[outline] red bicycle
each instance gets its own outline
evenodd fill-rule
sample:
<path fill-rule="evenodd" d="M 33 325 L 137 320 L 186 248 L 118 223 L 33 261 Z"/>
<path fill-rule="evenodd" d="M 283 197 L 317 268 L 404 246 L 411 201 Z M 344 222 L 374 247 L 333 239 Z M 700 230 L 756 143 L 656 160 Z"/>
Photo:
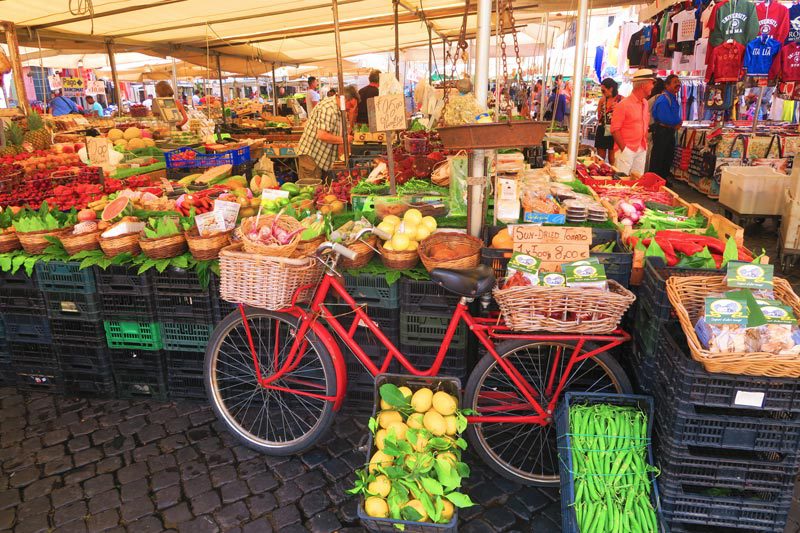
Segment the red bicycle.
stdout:
<path fill-rule="evenodd" d="M 291 306 L 276 312 L 242 306 L 222 320 L 211 336 L 205 356 L 205 376 L 207 392 L 217 416 L 242 444 L 271 455 L 292 455 L 307 449 L 319 440 L 331 424 L 347 393 L 347 370 L 344 356 L 333 334 L 337 335 L 360 362 L 373 376 L 386 371 L 395 360 L 411 375 L 437 376 L 457 328 L 463 321 L 486 351 L 464 386 L 464 406 L 478 413 L 468 418 L 467 434 L 474 450 L 492 469 L 507 478 L 524 484 L 547 485 L 558 484 L 559 472 L 553 412 L 565 391 L 629 393 L 632 389 L 628 377 L 609 351 L 630 339 L 627 333 L 619 329 L 608 335 L 577 335 L 513 332 L 496 319 L 472 316 L 468 303 L 490 292 L 496 283 L 492 269 L 483 265 L 468 271 L 433 269 L 431 280 L 461 296 L 431 368 L 417 369 L 383 333 L 365 310 L 347 292 L 335 270 L 339 255 L 348 257 L 353 253 L 343 246 L 326 242 L 316 251 L 326 270 L 318 287 L 303 287 L 295 293 Z M 353 338 L 359 328 L 366 327 L 388 351 L 381 361 L 373 361 Z M 354 316 L 351 326 L 345 328 L 325 301 L 331 292 L 344 302 Z M 305 290 L 314 290 L 309 304 L 297 305 L 298 294 Z"/>

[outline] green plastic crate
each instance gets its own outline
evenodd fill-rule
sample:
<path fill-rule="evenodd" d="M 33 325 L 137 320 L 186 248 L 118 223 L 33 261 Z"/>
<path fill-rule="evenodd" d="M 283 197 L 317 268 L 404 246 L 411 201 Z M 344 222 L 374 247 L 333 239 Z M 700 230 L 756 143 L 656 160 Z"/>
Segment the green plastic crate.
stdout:
<path fill-rule="evenodd" d="M 104 321 L 104 326 L 106 333 L 106 337 L 109 348 L 124 349 L 159 350 L 163 348 L 161 330 L 158 323 L 138 322 L 108 321 Z"/>
<path fill-rule="evenodd" d="M 162 323 L 161 328 L 164 348 L 167 350 L 178 351 L 187 351 L 204 352 L 214 326 L 206 324 L 176 323 Z"/>

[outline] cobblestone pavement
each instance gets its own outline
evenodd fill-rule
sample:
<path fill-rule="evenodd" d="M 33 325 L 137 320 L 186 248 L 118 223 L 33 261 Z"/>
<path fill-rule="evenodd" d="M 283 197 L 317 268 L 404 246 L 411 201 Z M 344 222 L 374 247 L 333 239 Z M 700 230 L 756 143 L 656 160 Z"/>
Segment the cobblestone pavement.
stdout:
<path fill-rule="evenodd" d="M 268 533 L 353 531 L 361 531 L 356 513 L 356 499 L 345 494 L 352 481 L 354 470 L 365 462 L 365 454 L 358 449 L 367 430 L 364 417 L 349 417 L 336 423 L 322 443 L 299 457 L 267 457 L 239 445 L 217 422 L 212 411 L 204 403 L 76 399 L 38 394 L 22 394 L 11 388 L 0 388 L 0 531 L 29 532 L 129 531 L 139 533 L 166 531 L 192 532 L 233 531 Z M 560 532 L 560 508 L 557 489 L 524 488 L 496 476 L 476 458 L 466 459 L 473 470 L 466 489 L 479 505 L 461 512 L 460 532 L 518 531 Z"/>

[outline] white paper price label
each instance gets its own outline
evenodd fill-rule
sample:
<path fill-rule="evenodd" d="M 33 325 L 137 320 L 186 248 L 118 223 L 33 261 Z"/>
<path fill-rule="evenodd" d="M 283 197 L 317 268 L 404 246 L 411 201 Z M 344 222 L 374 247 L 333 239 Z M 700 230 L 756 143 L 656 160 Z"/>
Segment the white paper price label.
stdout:
<path fill-rule="evenodd" d="M 89 160 L 92 164 L 101 165 L 109 162 L 109 151 L 111 148 L 111 144 L 106 138 L 98 137 L 87 137 L 87 153 Z"/>
<path fill-rule="evenodd" d="M 765 397 L 765 393 L 761 392 L 757 392 L 737 390 L 734 401 L 734 405 L 761 408 L 763 405 Z"/>
<path fill-rule="evenodd" d="M 105 94 L 105 83 L 102 81 L 88 81 L 85 91 L 87 95 Z"/>

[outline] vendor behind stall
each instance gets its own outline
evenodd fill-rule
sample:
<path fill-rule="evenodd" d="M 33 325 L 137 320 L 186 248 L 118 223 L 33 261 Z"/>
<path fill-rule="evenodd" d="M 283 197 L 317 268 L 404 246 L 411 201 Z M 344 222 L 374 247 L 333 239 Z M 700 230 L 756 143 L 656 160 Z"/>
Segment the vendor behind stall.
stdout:
<path fill-rule="evenodd" d="M 182 118 L 179 122 L 176 123 L 176 127 L 180 129 L 184 125 L 188 122 L 188 117 L 181 101 L 174 98 L 174 92 L 170 84 L 166 81 L 160 81 L 155 85 L 156 95 L 159 98 L 173 98 L 180 113 Z"/>
<path fill-rule="evenodd" d="M 298 150 L 298 179 L 320 179 L 323 171 L 330 170 L 338 155 L 338 146 L 343 145 L 341 115 L 336 97 L 326 97 L 314 108 L 309 117 L 299 143 Z M 345 87 L 344 94 L 346 102 L 357 99 L 358 95 L 355 86 L 349 85 Z"/>

